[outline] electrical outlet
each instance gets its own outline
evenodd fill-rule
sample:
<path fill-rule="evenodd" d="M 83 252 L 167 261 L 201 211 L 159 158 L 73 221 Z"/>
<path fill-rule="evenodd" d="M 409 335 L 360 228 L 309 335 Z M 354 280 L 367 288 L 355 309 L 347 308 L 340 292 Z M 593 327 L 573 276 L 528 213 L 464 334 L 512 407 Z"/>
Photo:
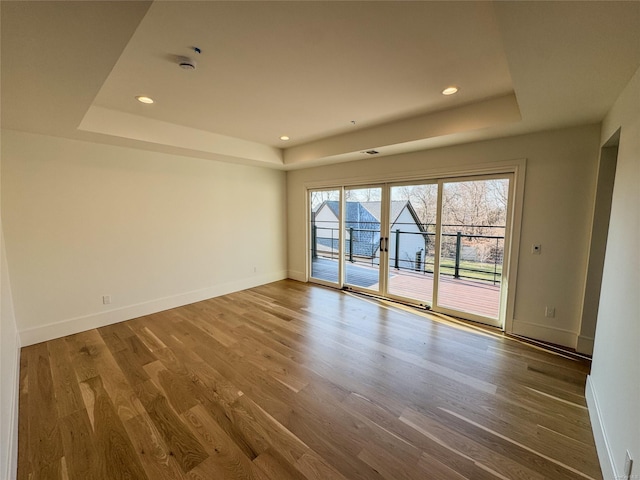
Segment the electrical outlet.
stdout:
<path fill-rule="evenodd" d="M 555 307 L 551 307 L 547 306 L 546 308 L 545 306 L 545 317 L 550 318 L 554 318 L 555 316 Z"/>
<path fill-rule="evenodd" d="M 623 471 L 624 478 L 631 479 L 631 472 L 633 464 L 633 460 L 632 459 L 629 451 L 627 449 L 625 457 L 624 472 Z"/>
<path fill-rule="evenodd" d="M 103 303 L 104 305 L 111 304 L 111 295 L 104 295 L 102 298 Z"/>
<path fill-rule="evenodd" d="M 531 248 L 531 253 L 535 255 L 540 255 L 541 253 L 541 244 L 533 244 Z"/>

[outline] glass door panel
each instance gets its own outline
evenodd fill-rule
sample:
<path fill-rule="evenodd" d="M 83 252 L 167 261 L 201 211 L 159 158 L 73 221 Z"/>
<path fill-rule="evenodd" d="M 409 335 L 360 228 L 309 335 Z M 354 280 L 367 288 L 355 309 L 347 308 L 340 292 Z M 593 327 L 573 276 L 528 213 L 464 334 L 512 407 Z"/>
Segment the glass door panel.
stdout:
<path fill-rule="evenodd" d="M 364 188 L 345 188 L 343 247 L 344 274 L 345 284 L 363 289 L 372 290 L 382 292 L 380 281 L 380 273 L 381 254 L 384 254 L 384 239 L 381 239 L 381 227 L 383 220 L 382 187 L 368 187 Z"/>
<path fill-rule="evenodd" d="M 340 285 L 340 222 L 341 214 L 340 189 L 332 190 L 309 190 L 310 220 L 310 257 L 311 261 L 310 270 L 313 279 L 328 283 Z"/>
<path fill-rule="evenodd" d="M 435 255 L 438 190 L 438 183 L 420 184 L 390 186 L 389 223 L 389 264 L 387 280 L 387 293 L 391 296 L 396 296 L 414 303 L 428 305 L 432 303 Z"/>
<path fill-rule="evenodd" d="M 441 226 L 439 268 L 436 299 L 437 309 L 444 311 L 461 312 L 463 316 L 499 326 L 501 290 L 508 205 L 509 178 L 489 178 L 483 179 L 442 181 Z"/>

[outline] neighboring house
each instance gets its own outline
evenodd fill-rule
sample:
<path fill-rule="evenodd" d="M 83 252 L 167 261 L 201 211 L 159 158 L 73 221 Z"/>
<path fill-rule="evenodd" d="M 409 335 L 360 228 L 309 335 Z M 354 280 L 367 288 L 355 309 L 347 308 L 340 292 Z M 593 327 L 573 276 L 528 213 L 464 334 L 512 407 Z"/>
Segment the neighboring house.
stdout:
<path fill-rule="evenodd" d="M 380 237 L 380 218 L 374 216 L 359 202 L 346 202 L 345 213 L 345 255 L 349 255 L 353 246 L 353 256 L 368 258 L 375 258 L 378 252 Z M 325 201 L 318 208 L 315 213 L 316 240 L 318 252 L 329 251 L 337 254 L 339 243 L 339 201 Z"/>
<path fill-rule="evenodd" d="M 347 201 L 345 207 L 345 255 L 349 256 L 353 247 L 353 256 L 362 259 L 370 259 L 372 264 L 379 264 L 381 201 L 359 202 Z M 389 241 L 390 267 L 396 266 L 396 244 L 399 239 L 399 245 L 397 250 L 398 266 L 402 268 L 414 268 L 417 252 L 421 252 L 418 257 L 423 259 L 428 237 L 411 203 L 407 201 L 392 201 L 390 215 L 391 230 Z M 317 250 L 319 254 L 326 253 L 336 254 L 338 250 L 339 240 L 339 201 L 325 201 L 316 210 L 314 214 L 314 222 Z"/>
<path fill-rule="evenodd" d="M 421 223 L 413 206 L 410 201 L 392 201 L 390 213 L 389 255 L 389 267 L 404 269 L 421 269 L 429 244 L 436 237 L 427 235 L 427 226 Z M 363 202 L 366 208 L 379 217 L 380 202 Z"/>

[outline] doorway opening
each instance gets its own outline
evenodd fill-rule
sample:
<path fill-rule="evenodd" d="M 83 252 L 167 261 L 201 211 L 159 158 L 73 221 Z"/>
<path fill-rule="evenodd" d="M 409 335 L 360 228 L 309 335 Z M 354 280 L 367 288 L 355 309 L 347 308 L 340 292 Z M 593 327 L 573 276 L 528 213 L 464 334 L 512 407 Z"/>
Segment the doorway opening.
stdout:
<path fill-rule="evenodd" d="M 604 263 L 608 234 L 617 163 L 620 129 L 616 133 L 607 141 L 601 149 L 597 178 L 596 193 L 591 234 L 587 272 L 582 310 L 580 333 L 577 340 L 576 351 L 592 356 L 594 343 L 599 305 Z"/>

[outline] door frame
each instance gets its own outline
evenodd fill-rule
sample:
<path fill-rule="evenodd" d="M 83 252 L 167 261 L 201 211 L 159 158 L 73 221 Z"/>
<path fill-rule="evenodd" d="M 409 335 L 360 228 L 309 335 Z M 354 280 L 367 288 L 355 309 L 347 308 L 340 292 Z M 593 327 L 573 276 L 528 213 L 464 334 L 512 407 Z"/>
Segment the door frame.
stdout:
<path fill-rule="evenodd" d="M 343 215 L 341 219 L 341 235 L 343 239 L 341 246 L 342 248 L 341 252 L 340 263 L 343 273 L 341 287 L 356 291 L 360 291 L 382 296 L 386 296 L 387 288 L 387 278 L 383 273 L 387 271 L 388 265 L 388 252 L 379 251 L 378 276 L 378 290 L 347 283 L 345 259 L 346 227 L 346 220 Z M 388 189 L 386 183 L 373 183 L 375 184 L 355 185 L 346 185 L 342 186 L 343 200 L 341 207 L 344 209 L 347 201 L 344 195 L 347 190 L 369 189 L 380 188 L 380 200 L 381 204 L 380 213 L 380 238 L 383 239 L 383 229 L 388 223 L 389 216 L 388 193 Z"/>
<path fill-rule="evenodd" d="M 526 167 L 526 158 L 520 158 L 511 160 L 490 162 L 473 165 L 466 164 L 411 171 L 398 174 L 383 173 L 365 176 L 340 176 L 336 174 L 335 178 L 326 180 L 304 182 L 300 193 L 305 199 L 304 226 L 304 236 L 306 243 L 304 247 L 306 268 L 303 276 L 295 275 L 296 279 L 307 282 L 323 283 L 311 279 L 310 274 L 309 235 L 310 213 L 309 190 L 339 189 L 346 185 L 352 187 L 362 185 L 435 180 L 447 177 L 468 177 L 492 174 L 513 174 L 513 181 L 510 185 L 512 202 L 509 255 L 508 265 L 503 266 L 503 278 L 506 288 L 506 293 L 501 300 L 505 305 L 500 307 L 504 314 L 501 329 L 510 334 L 513 330 L 517 278 L 520 248 Z"/>
<path fill-rule="evenodd" d="M 499 173 L 493 174 L 442 178 L 438 180 L 438 221 L 436 227 L 436 255 L 438 259 L 435 263 L 434 274 L 433 297 L 432 310 L 436 312 L 459 317 L 500 328 L 503 328 L 507 302 L 504 298 L 508 295 L 505 274 L 508 270 L 504 265 L 509 265 L 511 253 L 510 247 L 514 205 L 514 173 Z M 498 309 L 499 311 L 497 320 L 470 312 L 466 312 L 440 305 L 438 299 L 440 276 L 440 269 L 442 226 L 441 220 L 444 207 L 443 201 L 444 183 L 469 182 L 505 178 L 509 180 L 507 210 L 505 216 L 505 227 L 500 294 Z"/>
<path fill-rule="evenodd" d="M 390 255 L 387 255 L 387 268 L 385 278 L 385 282 L 387 282 L 384 297 L 411 305 L 422 307 L 426 307 L 429 302 L 396 294 L 390 293 L 388 287 L 388 283 L 390 271 Z M 390 202 L 391 198 L 391 189 L 394 187 L 410 186 L 422 184 L 425 185 L 438 185 L 438 180 L 433 178 L 428 180 L 422 179 L 416 179 L 407 181 L 393 182 L 388 182 L 384 185 L 388 188 L 388 201 L 387 210 L 391 206 Z M 439 221 L 436 221 L 435 244 L 435 250 L 438 251 L 440 241 L 438 227 L 439 229 Z M 391 229 L 391 218 L 388 219 L 386 235 L 390 239 L 392 234 Z M 436 199 L 436 209 L 438 209 L 439 201 Z M 435 268 L 434 270 L 434 281 L 435 279 Z"/>
<path fill-rule="evenodd" d="M 342 200 L 344 195 L 344 187 L 340 186 L 339 187 L 331 186 L 330 187 L 310 188 L 306 188 L 305 192 L 306 198 L 306 223 L 305 227 L 306 233 L 306 241 L 305 250 L 307 258 L 306 265 L 307 265 L 306 278 L 306 282 L 311 282 L 330 287 L 337 288 L 341 288 L 344 283 L 343 261 L 341 261 L 343 253 L 343 229 L 344 205 Z M 312 269 L 313 257 L 309 253 L 309 247 L 312 237 L 310 230 L 311 220 L 310 214 L 311 204 L 311 191 L 338 191 L 339 195 L 338 206 L 339 215 L 338 216 L 338 266 L 337 281 L 333 282 L 316 277 L 312 277 Z"/>

